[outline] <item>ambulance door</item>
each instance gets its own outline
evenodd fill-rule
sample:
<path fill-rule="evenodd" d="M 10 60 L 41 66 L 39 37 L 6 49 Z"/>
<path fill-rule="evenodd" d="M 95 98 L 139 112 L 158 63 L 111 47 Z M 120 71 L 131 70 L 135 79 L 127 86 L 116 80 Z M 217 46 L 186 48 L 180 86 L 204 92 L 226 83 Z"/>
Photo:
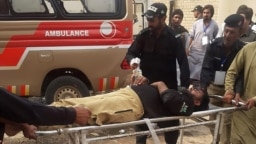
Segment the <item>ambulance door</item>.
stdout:
<path fill-rule="evenodd" d="M 148 7 L 148 0 L 135 0 L 133 1 L 134 3 L 134 8 L 133 6 L 134 14 L 134 20 L 133 29 L 133 33 L 134 39 L 138 33 L 143 29 L 147 27 L 147 23 L 146 19 L 142 16 L 146 11 Z"/>

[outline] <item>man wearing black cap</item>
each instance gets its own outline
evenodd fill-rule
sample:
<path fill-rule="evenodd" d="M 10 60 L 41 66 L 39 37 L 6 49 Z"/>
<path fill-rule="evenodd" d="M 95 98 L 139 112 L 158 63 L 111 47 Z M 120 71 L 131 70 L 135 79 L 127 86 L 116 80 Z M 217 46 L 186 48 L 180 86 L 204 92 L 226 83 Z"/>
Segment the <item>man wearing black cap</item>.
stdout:
<path fill-rule="evenodd" d="M 178 85 L 177 82 L 176 59 L 177 59 L 180 67 L 181 75 L 180 73 L 181 87 L 189 87 L 189 71 L 188 62 L 185 51 L 180 38 L 175 37 L 174 32 L 165 24 L 167 8 L 163 3 L 153 3 L 144 14 L 148 22 L 148 27 L 140 32 L 133 43 L 130 47 L 125 57 L 130 64 L 133 69 L 137 68 L 138 64 L 133 60 L 139 57 L 140 61 L 140 67 L 142 71 L 142 76 L 135 80 L 133 83 L 139 85 L 145 83 L 150 83 L 158 81 L 163 81 L 169 88 L 177 89 Z M 165 132 L 165 137 L 166 143 L 171 144 L 176 144 L 179 135 L 179 131 Z M 179 120 L 175 120 L 168 122 L 160 122 L 157 124 L 161 127 L 175 126 L 179 125 Z M 140 136 L 136 138 L 137 144 L 146 144 L 146 136 Z M 136 127 L 137 131 L 141 130 L 145 130 L 147 127 L 144 125 Z"/>
<path fill-rule="evenodd" d="M 191 12 L 193 12 L 194 16 L 196 19 L 197 20 L 201 19 L 203 16 L 202 15 L 202 11 L 203 7 L 201 5 L 197 5 Z"/>
<path fill-rule="evenodd" d="M 239 6 L 236 12 L 236 14 L 239 14 L 244 17 L 244 21 L 243 28 L 240 38 L 240 40 L 246 43 L 248 43 L 256 41 L 256 32 L 253 27 L 252 25 L 253 25 L 252 19 L 253 13 L 253 9 L 249 7 L 248 6 L 243 4 Z M 224 22 L 221 26 L 221 28 L 219 30 L 217 37 L 223 36 L 223 31 L 225 23 Z"/>
<path fill-rule="evenodd" d="M 215 94 L 224 96 L 225 92 L 224 85 L 225 75 L 234 58 L 239 51 L 239 50 L 246 44 L 239 40 L 243 25 L 244 19 L 241 15 L 237 14 L 232 14 L 225 19 L 224 36 L 216 39 L 208 46 L 204 59 L 202 67 L 200 82 L 201 87 L 211 95 Z M 230 144 L 230 130 L 231 125 L 230 124 L 231 114 L 226 114 L 223 128 L 222 133 L 220 136 L 220 140 L 221 144 Z M 223 104 L 222 102 L 211 100 L 212 104 L 223 107 L 224 106 L 228 106 L 228 104 Z M 216 115 L 211 115 L 209 119 L 215 119 Z M 214 129 L 214 125 L 211 130 L 213 133 Z"/>

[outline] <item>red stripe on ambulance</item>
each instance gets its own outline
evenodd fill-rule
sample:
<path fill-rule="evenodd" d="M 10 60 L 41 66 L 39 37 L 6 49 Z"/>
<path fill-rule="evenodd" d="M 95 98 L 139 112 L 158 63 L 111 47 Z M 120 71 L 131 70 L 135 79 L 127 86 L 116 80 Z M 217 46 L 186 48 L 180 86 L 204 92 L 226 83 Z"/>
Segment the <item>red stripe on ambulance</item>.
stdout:
<path fill-rule="evenodd" d="M 29 89 L 30 91 L 29 87 L 30 89 L 29 85 L 21 85 L 20 95 L 23 96 L 28 96 L 29 94 Z"/>
<path fill-rule="evenodd" d="M 0 66 L 16 66 L 18 63 L 21 57 L 25 50 L 25 48 L 20 48 L 22 47 L 18 48 L 10 47 L 6 46 L 9 48 L 5 48 L 2 54 L 0 54 Z"/>
<path fill-rule="evenodd" d="M 106 89 L 107 82 L 107 78 L 100 78 L 99 83 L 99 91 L 105 91 Z"/>
<path fill-rule="evenodd" d="M 6 89 L 10 92 L 16 94 L 17 90 L 16 86 L 9 85 L 9 87 L 8 85 Z"/>
<path fill-rule="evenodd" d="M 119 77 L 111 77 L 110 80 L 110 89 L 112 90 L 117 88 L 119 80 Z"/>

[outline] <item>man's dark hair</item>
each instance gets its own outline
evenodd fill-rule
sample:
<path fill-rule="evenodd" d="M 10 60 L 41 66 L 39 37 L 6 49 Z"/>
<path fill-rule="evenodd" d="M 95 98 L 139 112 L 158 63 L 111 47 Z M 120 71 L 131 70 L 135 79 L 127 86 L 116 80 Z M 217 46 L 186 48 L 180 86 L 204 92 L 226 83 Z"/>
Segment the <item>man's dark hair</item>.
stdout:
<path fill-rule="evenodd" d="M 201 104 L 198 106 L 194 106 L 194 111 L 197 112 L 195 111 L 200 111 L 209 110 L 209 103 L 210 101 L 208 93 L 205 91 L 204 90 L 204 94 L 202 98 Z"/>
<path fill-rule="evenodd" d="M 173 17 L 175 15 L 179 15 L 183 18 L 184 15 L 182 10 L 180 9 L 175 9 L 172 13 L 171 17 Z"/>
<path fill-rule="evenodd" d="M 237 10 L 236 13 L 237 14 L 239 14 L 241 10 L 242 11 L 243 11 L 248 8 L 248 6 L 243 4 L 244 5 L 240 5 Z"/>
<path fill-rule="evenodd" d="M 200 5 L 199 5 L 195 6 L 195 8 L 190 12 L 198 11 L 199 13 L 203 13 L 202 12 L 203 7 Z"/>
<path fill-rule="evenodd" d="M 238 12 L 237 10 L 237 14 L 244 14 L 246 19 L 251 21 L 252 19 L 253 13 L 253 9 L 248 7 L 246 8 L 240 9 Z"/>
<path fill-rule="evenodd" d="M 207 4 L 209 5 L 205 5 L 203 8 L 203 12 L 205 9 L 209 9 L 211 13 L 211 17 L 215 16 L 214 15 L 214 9 L 213 5 Z"/>

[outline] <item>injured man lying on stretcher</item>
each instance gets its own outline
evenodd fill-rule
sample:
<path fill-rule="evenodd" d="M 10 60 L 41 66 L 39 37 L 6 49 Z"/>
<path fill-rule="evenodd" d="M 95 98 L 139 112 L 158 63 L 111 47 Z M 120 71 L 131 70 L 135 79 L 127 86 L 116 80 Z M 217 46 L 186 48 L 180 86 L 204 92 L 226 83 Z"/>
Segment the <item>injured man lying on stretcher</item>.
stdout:
<path fill-rule="evenodd" d="M 86 108 L 90 111 L 91 115 L 88 119 L 87 124 L 92 125 L 97 125 L 126 122 L 138 120 L 142 118 L 155 118 L 173 116 L 188 116 L 192 114 L 194 110 L 194 106 L 200 105 L 202 100 L 204 96 L 202 91 L 197 89 L 193 89 L 187 90 L 185 89 L 177 91 L 169 88 L 162 82 L 155 82 L 150 85 L 146 84 L 135 86 L 128 86 L 119 90 L 105 94 L 88 97 L 63 99 L 57 102 L 52 103 L 51 106 L 64 107 L 68 107 L 81 106 Z"/>
<path fill-rule="evenodd" d="M 91 116 L 88 120 L 88 124 L 93 125 L 97 124 L 98 125 L 114 123 L 126 122 L 131 121 L 138 120 L 145 117 L 148 118 L 153 118 L 169 116 L 190 116 L 193 112 L 194 105 L 200 105 L 201 100 L 203 96 L 203 92 L 194 88 L 190 92 L 186 89 L 179 91 L 168 89 L 166 85 L 162 82 L 157 82 L 150 85 L 145 84 L 143 85 L 128 87 L 109 93 L 90 97 L 63 99 L 50 105 L 53 106 L 66 106 L 64 107 L 81 105 L 87 108 L 91 111 Z"/>

